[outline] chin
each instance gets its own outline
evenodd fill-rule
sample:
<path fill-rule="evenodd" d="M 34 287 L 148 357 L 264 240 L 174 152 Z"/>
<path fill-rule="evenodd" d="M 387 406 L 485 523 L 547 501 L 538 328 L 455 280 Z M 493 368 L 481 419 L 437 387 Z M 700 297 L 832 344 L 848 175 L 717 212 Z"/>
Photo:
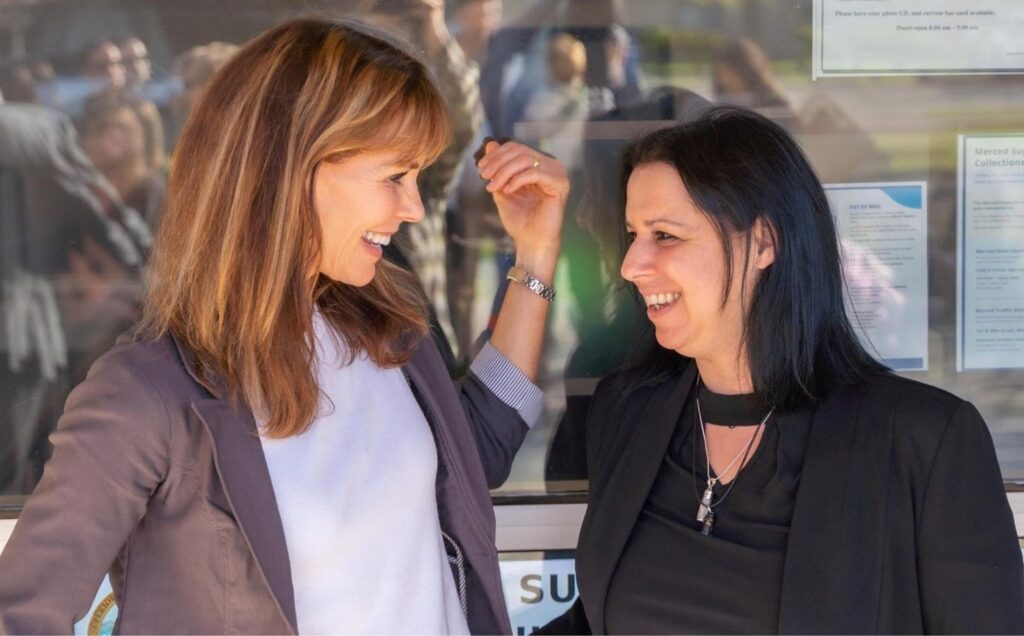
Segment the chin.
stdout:
<path fill-rule="evenodd" d="M 656 331 L 655 336 L 657 342 L 662 348 L 674 351 L 685 357 L 693 357 L 686 351 L 688 349 L 681 339 L 662 332 Z"/>
<path fill-rule="evenodd" d="M 358 275 L 344 274 L 325 272 L 320 272 L 334 281 L 354 287 L 365 287 L 371 283 L 375 274 L 375 270 L 368 274 Z"/>
<path fill-rule="evenodd" d="M 370 276 L 357 278 L 349 281 L 342 281 L 351 286 L 356 287 L 364 287 L 370 284 L 373 280 L 374 276 L 371 274 Z"/>
<path fill-rule="evenodd" d="M 655 338 L 659 345 L 664 348 L 669 349 L 676 349 L 671 339 L 668 335 L 661 331 L 656 329 L 655 332 Z"/>

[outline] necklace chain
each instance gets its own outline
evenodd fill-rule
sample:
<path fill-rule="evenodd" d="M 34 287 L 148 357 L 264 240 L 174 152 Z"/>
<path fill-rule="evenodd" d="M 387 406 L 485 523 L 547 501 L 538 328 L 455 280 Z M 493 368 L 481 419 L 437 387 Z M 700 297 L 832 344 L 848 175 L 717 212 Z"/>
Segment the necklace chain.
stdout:
<path fill-rule="evenodd" d="M 698 423 L 705 450 L 707 486 L 702 497 L 698 497 L 699 505 L 697 516 L 697 521 L 703 524 L 700 532 L 705 535 L 711 535 L 715 515 L 713 508 L 722 503 L 734 487 L 755 439 L 763 428 L 774 411 L 774 406 L 770 408 L 768 412 L 756 428 L 744 447 L 722 471 L 716 473 L 715 477 L 711 477 L 710 455 L 704 421 L 701 411 L 699 397 L 700 377 L 698 373 L 696 384 L 695 403 Z M 740 465 L 735 476 L 726 491 L 717 501 L 713 500 L 713 488 L 741 457 L 745 460 Z M 694 464 L 695 474 L 697 469 Z"/>
<path fill-rule="evenodd" d="M 711 477 L 710 470 L 710 459 L 704 420 L 703 419 L 699 399 L 699 395 L 695 399 L 697 412 L 700 425 L 706 454 L 707 472 L 707 481 L 712 485 L 719 482 L 723 476 L 727 474 L 732 467 L 741 457 L 745 456 L 756 438 L 760 429 L 764 425 L 767 420 L 768 416 L 765 417 L 759 425 L 755 429 L 754 433 L 743 448 L 723 470 L 716 472 L 716 477 Z"/>

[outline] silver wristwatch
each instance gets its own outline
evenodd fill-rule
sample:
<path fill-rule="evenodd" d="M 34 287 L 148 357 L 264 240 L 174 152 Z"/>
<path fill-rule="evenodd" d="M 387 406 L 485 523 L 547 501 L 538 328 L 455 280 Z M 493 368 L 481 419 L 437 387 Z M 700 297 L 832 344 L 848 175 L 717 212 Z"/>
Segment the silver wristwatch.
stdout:
<path fill-rule="evenodd" d="M 523 269 L 513 265 L 508 272 L 507 279 L 523 285 L 544 299 L 549 302 L 553 301 L 555 294 L 555 290 L 531 275 Z"/>

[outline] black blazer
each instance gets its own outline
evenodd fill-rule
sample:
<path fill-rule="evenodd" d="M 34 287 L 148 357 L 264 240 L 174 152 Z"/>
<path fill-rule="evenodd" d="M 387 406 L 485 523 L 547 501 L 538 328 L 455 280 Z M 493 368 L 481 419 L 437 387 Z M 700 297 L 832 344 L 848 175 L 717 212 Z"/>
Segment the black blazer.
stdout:
<path fill-rule="evenodd" d="M 1013 520 L 988 429 L 973 405 L 939 389 L 887 373 L 875 376 L 863 390 L 837 389 L 816 406 L 791 526 L 781 590 L 779 626 L 780 633 L 1024 633 L 1024 567 Z M 589 507 L 581 529 L 576 562 L 581 602 L 550 626 L 548 632 L 605 633 L 604 608 L 611 577 L 654 481 L 696 374 L 693 363 L 660 385 L 636 389 L 621 400 L 604 380 L 595 393 L 588 420 Z"/>

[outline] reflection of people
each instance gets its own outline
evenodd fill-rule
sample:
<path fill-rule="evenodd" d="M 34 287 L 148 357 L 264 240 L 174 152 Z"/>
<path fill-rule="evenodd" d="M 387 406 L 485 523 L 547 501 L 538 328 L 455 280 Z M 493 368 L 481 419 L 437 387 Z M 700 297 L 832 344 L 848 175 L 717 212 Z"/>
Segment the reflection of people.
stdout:
<path fill-rule="evenodd" d="M 117 42 L 121 55 L 122 63 L 125 69 L 126 85 L 138 90 L 152 79 L 152 68 L 147 45 L 138 37 L 133 36 Z"/>
<path fill-rule="evenodd" d="M 712 82 L 715 100 L 719 102 L 743 106 L 756 109 L 768 109 L 772 115 L 783 116 L 790 113 L 790 104 L 774 74 L 770 60 L 761 47 L 754 41 L 743 38 L 728 43 L 717 52 L 712 64 Z"/>
<path fill-rule="evenodd" d="M 442 329 L 448 345 L 455 347 L 459 340 L 456 336 L 448 303 L 446 210 L 448 201 L 461 173 L 464 156 L 474 138 L 482 117 L 478 84 L 479 71 L 459 47 L 447 29 L 443 0 L 363 0 L 366 7 L 361 17 L 422 51 L 425 62 L 433 73 L 448 109 L 452 140 L 437 161 L 422 173 L 420 185 L 426 211 L 424 222 L 403 227 L 395 239 L 396 249 L 386 255 L 401 263 L 411 265 L 426 292 L 436 324 Z M 467 352 L 458 350 L 457 354 L 464 357 Z"/>
<path fill-rule="evenodd" d="M 26 61 L 15 60 L 0 63 L 0 93 L 4 101 L 16 103 L 34 103 L 38 101 L 35 86 L 35 81 L 31 67 Z"/>
<path fill-rule="evenodd" d="M 92 43 L 84 48 L 80 62 L 80 73 L 82 77 L 106 84 L 117 86 L 125 85 L 127 81 L 127 71 L 123 62 L 121 49 L 115 44 L 108 40 L 100 40 Z"/>
<path fill-rule="evenodd" d="M 503 0 L 446 0 L 445 6 L 448 17 L 449 31 L 465 54 L 479 65 L 486 59 L 490 38 L 500 26 L 503 10 Z"/>
<path fill-rule="evenodd" d="M 381 259 L 382 249 L 403 222 L 417 222 L 424 214 L 415 178 L 448 141 L 446 106 L 421 62 L 361 28 L 313 19 L 282 24 L 252 41 L 214 78 L 182 133 L 168 189 L 168 205 L 150 266 L 151 284 L 143 325 L 95 364 L 87 380 L 73 391 L 53 441 L 55 452 L 0 558 L 0 633 L 66 632 L 86 612 L 104 571 L 109 567 L 120 610 L 118 630 L 133 633 L 509 632 L 494 544 L 494 523 L 487 487 L 501 483 L 540 403 L 535 377 L 568 182 L 561 165 L 519 144 L 490 145 L 480 165 L 518 251 L 521 284 L 510 290 L 491 341 L 457 388 L 427 333 L 425 301 L 411 274 Z"/>
<path fill-rule="evenodd" d="M 137 210 L 154 228 L 157 224 L 164 191 L 164 178 L 163 174 L 164 154 L 163 128 L 159 113 L 153 103 L 143 99 L 126 87 L 109 87 L 87 99 L 80 122 L 82 147 L 91 160 L 117 190 L 123 202 Z"/>
<path fill-rule="evenodd" d="M 193 47 L 175 58 L 173 69 L 174 76 L 182 82 L 183 90 L 171 99 L 171 124 L 172 132 L 179 132 L 189 114 L 213 76 L 237 53 L 239 46 L 230 43 L 215 41 L 204 45 Z"/>
<path fill-rule="evenodd" d="M 446 273 L 449 307 L 458 350 L 463 360 L 472 352 L 474 340 L 479 336 L 479 327 L 473 324 L 475 305 L 483 300 L 477 281 L 478 265 L 483 257 L 481 251 L 484 246 L 497 244 L 496 275 L 490 282 L 499 288 L 507 269 L 508 258 L 505 251 L 511 247 L 502 226 L 492 198 L 485 188 L 486 183 L 475 177 L 475 152 L 487 138 L 494 136 L 483 114 L 478 87 L 466 95 L 472 97 L 473 119 L 479 122 L 475 136 L 463 153 L 462 166 L 446 206 Z M 503 7 L 502 0 L 450 0 L 445 2 L 450 33 L 462 50 L 478 67 L 486 62 L 491 37 L 500 25 Z M 473 69 L 472 75 L 478 75 L 478 69 Z"/>
<path fill-rule="evenodd" d="M 85 370 L 137 316 L 138 273 L 151 239 L 147 227 L 134 210 L 120 208 L 117 196 L 79 148 L 71 121 L 57 111 L 33 104 L 0 104 L 0 334 L 0 346 L 6 353 L 0 364 L 0 403 L 5 411 L 0 421 L 0 460 L 0 494 L 27 494 L 34 487 L 50 450 L 45 437 L 53 430 L 70 383 L 84 378 Z"/>
<path fill-rule="evenodd" d="M 525 121 L 581 121 L 586 119 L 590 113 L 590 92 L 583 81 L 587 63 L 586 50 L 582 42 L 570 35 L 563 33 L 553 38 L 548 46 L 547 61 L 549 82 L 545 88 L 537 92 L 531 97 L 524 114 Z"/>
<path fill-rule="evenodd" d="M 614 105 L 626 105 L 642 96 L 642 81 L 635 54 L 630 48 L 629 36 L 622 27 L 622 3 L 617 0 L 567 0 L 559 2 L 540 2 L 518 17 L 518 23 L 505 26 L 492 37 L 486 62 L 481 73 L 481 92 L 487 119 L 494 134 L 498 136 L 512 135 L 515 124 L 521 121 L 533 94 L 545 86 L 547 43 L 558 33 L 565 32 L 583 43 L 587 62 L 584 81 L 587 86 L 613 96 Z"/>
<path fill-rule="evenodd" d="M 973 405 L 941 390 L 893 375 L 871 359 L 856 339 L 844 313 L 838 241 L 824 191 L 795 142 L 778 125 L 758 114 L 719 107 L 686 124 L 648 134 L 625 155 L 626 223 L 632 241 L 620 270 L 645 303 L 654 338 L 632 369 L 602 380 L 591 405 L 587 440 L 590 498 L 576 559 L 581 600 L 547 631 L 610 633 L 1021 633 L 1024 629 L 1024 578 L 1014 525 L 988 429 Z"/>

